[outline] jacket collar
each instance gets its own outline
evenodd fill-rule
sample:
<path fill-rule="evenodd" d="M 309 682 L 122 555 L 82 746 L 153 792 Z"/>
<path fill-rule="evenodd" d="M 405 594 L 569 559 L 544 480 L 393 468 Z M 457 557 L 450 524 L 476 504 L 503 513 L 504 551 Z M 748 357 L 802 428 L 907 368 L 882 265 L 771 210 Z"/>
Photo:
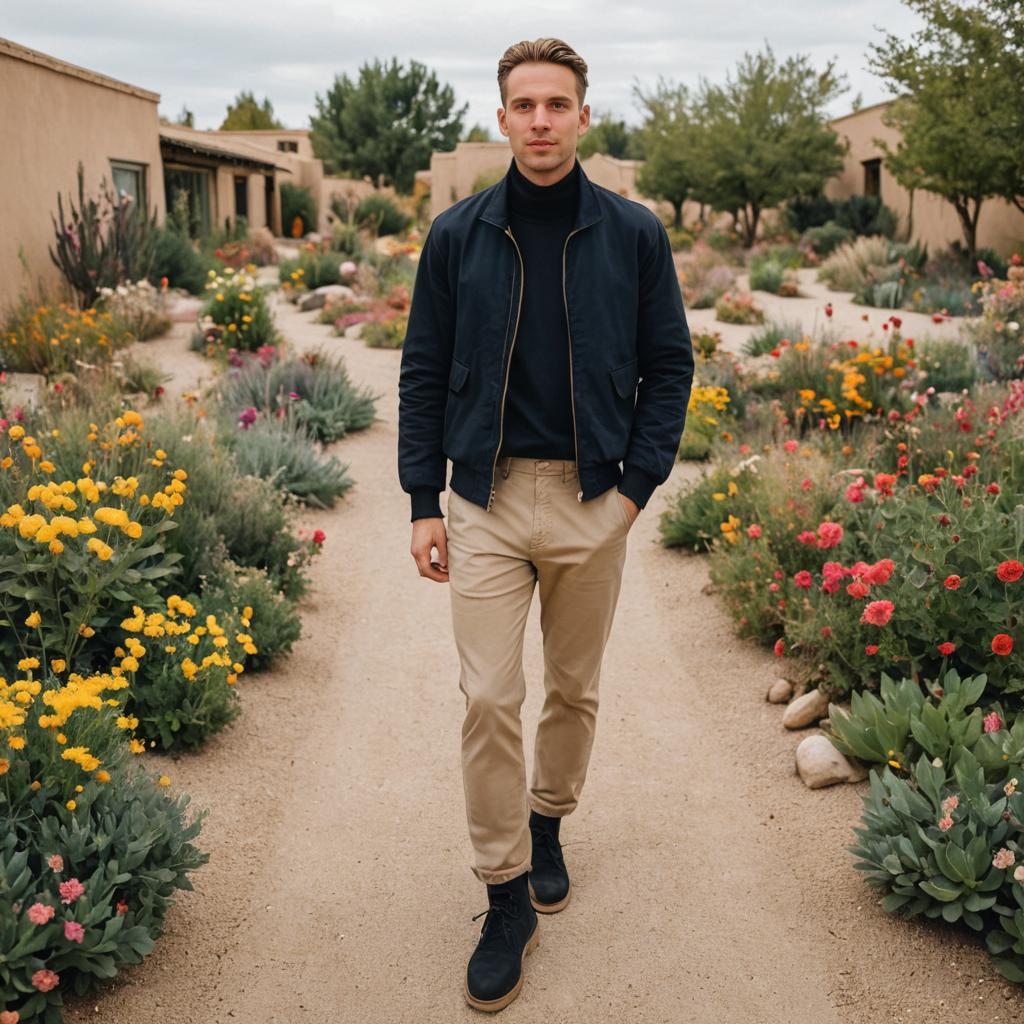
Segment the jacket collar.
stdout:
<path fill-rule="evenodd" d="M 601 211 L 596 188 L 584 172 L 581 163 L 579 169 L 580 182 L 578 207 L 572 230 L 583 228 L 601 219 L 603 215 Z M 511 169 L 511 164 L 505 174 L 493 187 L 491 197 L 479 215 L 480 219 L 506 230 L 509 226 L 508 205 L 508 180 Z"/>

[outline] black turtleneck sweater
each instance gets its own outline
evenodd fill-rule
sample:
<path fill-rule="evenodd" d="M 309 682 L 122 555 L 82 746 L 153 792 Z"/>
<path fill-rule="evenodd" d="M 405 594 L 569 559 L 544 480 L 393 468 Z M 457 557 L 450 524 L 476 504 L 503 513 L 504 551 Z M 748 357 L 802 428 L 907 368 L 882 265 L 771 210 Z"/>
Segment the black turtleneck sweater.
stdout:
<path fill-rule="evenodd" d="M 500 456 L 575 460 L 570 380 L 569 341 L 563 292 L 562 260 L 565 242 L 575 220 L 579 196 L 579 163 L 575 161 L 572 169 L 558 181 L 549 185 L 537 185 L 524 176 L 513 158 L 508 173 L 508 206 L 510 229 L 522 255 L 524 270 L 523 303 L 510 361 L 508 391 L 506 395 Z"/>

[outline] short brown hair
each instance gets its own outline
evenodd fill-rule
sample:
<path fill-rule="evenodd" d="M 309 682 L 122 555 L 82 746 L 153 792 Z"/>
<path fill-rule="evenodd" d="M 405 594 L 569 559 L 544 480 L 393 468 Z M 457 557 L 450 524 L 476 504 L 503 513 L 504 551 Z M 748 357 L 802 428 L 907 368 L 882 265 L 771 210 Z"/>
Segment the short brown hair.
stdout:
<path fill-rule="evenodd" d="M 528 62 L 546 62 L 564 65 L 572 70 L 576 78 L 579 104 L 582 108 L 588 83 L 587 74 L 588 66 L 581 56 L 562 40 L 557 38 L 545 37 L 530 41 L 524 40 L 510 46 L 499 60 L 497 78 L 503 107 L 506 103 L 506 84 L 507 78 L 512 69 L 520 64 Z"/>

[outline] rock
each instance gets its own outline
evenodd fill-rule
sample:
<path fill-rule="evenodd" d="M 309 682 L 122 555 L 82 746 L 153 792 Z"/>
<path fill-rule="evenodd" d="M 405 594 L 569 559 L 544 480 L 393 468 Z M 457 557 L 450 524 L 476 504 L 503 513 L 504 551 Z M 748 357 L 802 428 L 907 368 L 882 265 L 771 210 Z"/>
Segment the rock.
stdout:
<path fill-rule="evenodd" d="M 19 372 L 7 372 L 4 390 L 4 407 L 6 412 L 20 406 L 26 409 L 37 409 L 47 388 L 46 379 L 43 374 Z"/>
<path fill-rule="evenodd" d="M 818 689 L 814 689 L 791 701 L 784 712 L 782 723 L 787 729 L 797 729 L 805 727 L 817 721 L 827 713 L 828 707 L 828 701 L 825 695 Z"/>
<path fill-rule="evenodd" d="M 304 237 L 304 241 L 307 242 L 317 244 L 323 240 L 323 237 L 321 233 L 314 231 L 309 231 Z"/>
<path fill-rule="evenodd" d="M 842 753 L 835 748 L 828 738 L 823 735 L 816 734 L 804 738 L 796 749 L 796 767 L 802 780 L 808 788 L 815 789 L 854 780 L 857 774 L 856 770 Z"/>
<path fill-rule="evenodd" d="M 339 299 L 354 300 L 355 294 L 351 288 L 345 285 L 336 284 L 322 286 L 303 295 L 298 304 L 301 311 L 309 311 L 322 308 L 329 299 Z"/>
<path fill-rule="evenodd" d="M 781 678 L 775 681 L 768 691 L 766 698 L 770 703 L 779 704 L 787 703 L 793 695 L 793 685 L 789 680 Z"/>

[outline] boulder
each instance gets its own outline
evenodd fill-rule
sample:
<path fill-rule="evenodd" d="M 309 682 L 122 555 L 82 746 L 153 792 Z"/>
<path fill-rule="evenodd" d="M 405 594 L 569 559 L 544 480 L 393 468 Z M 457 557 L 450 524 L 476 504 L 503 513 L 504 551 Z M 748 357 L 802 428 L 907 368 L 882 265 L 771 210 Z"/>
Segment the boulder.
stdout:
<path fill-rule="evenodd" d="M 46 377 L 42 374 L 21 372 L 7 372 L 6 377 L 6 382 L 4 386 L 4 406 L 6 412 L 20 406 L 25 409 L 34 409 L 38 408 L 47 389 Z"/>
<path fill-rule="evenodd" d="M 778 678 L 772 685 L 767 692 L 766 699 L 770 702 L 776 704 L 783 704 L 788 702 L 791 698 L 793 694 L 793 685 L 788 679 Z"/>
<path fill-rule="evenodd" d="M 786 708 L 783 717 L 782 724 L 789 729 L 798 729 L 811 725 L 827 714 L 828 706 L 828 698 L 818 689 L 814 689 L 792 700 Z"/>
<path fill-rule="evenodd" d="M 336 284 L 322 286 L 303 295 L 300 299 L 298 304 L 300 311 L 310 311 L 324 307 L 329 299 L 337 299 L 354 300 L 355 294 L 351 288 L 345 285 Z"/>
<path fill-rule="evenodd" d="M 826 736 L 818 734 L 805 737 L 796 748 L 796 766 L 801 779 L 811 790 L 856 780 L 858 771 L 842 753 L 836 749 Z"/>

